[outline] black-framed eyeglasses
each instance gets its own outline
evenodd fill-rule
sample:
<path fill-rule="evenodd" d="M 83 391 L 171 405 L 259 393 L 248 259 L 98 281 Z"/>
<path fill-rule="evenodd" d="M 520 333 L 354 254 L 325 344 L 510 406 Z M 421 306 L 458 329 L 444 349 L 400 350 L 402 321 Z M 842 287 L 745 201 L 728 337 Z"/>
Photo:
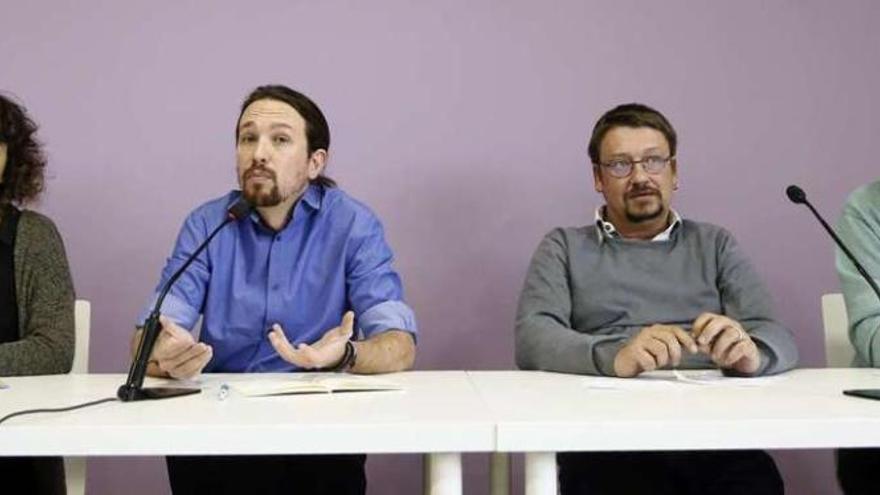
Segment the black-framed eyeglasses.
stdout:
<path fill-rule="evenodd" d="M 654 175 L 662 173 L 666 167 L 675 157 L 648 156 L 639 160 L 633 160 L 629 158 L 618 158 L 599 164 L 612 176 L 618 178 L 625 178 L 630 176 L 637 164 L 641 164 L 644 171 L 648 174 Z"/>

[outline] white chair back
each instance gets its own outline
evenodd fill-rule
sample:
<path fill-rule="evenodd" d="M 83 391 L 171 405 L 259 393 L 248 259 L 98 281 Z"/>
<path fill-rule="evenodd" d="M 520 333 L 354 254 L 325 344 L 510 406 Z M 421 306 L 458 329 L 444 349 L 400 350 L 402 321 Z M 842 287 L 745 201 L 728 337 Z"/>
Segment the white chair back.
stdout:
<path fill-rule="evenodd" d="M 826 363 L 828 367 L 851 367 L 856 353 L 849 339 L 848 321 L 845 303 L 842 294 L 837 293 L 823 295 L 821 300 L 825 342 Z"/>
<path fill-rule="evenodd" d="M 75 332 L 76 338 L 74 358 L 71 373 L 88 373 L 89 350 L 90 336 L 90 302 L 83 300 L 77 300 L 75 303 Z"/>

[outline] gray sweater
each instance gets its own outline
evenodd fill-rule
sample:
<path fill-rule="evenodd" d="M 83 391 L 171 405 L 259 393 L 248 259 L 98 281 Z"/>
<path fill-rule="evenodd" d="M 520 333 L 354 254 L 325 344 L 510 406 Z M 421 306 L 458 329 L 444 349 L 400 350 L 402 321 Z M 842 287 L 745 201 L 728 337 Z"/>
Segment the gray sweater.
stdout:
<path fill-rule="evenodd" d="M 13 256 L 20 334 L 20 340 L 0 345 L 0 376 L 66 373 L 71 369 L 74 351 L 74 290 L 62 240 L 52 221 L 40 214 L 24 210 L 19 220 Z"/>
<path fill-rule="evenodd" d="M 668 241 L 645 241 L 600 237 L 594 225 L 578 228 L 558 228 L 546 235 L 533 256 L 520 299 L 515 330 L 516 358 L 519 368 L 575 373 L 613 375 L 613 360 L 620 348 L 643 327 L 658 323 L 679 325 L 689 331 L 694 320 L 704 311 L 724 314 L 740 322 L 756 343 L 761 355 L 759 374 L 779 373 L 795 366 L 798 355 L 791 333 L 773 319 L 768 291 L 729 232 L 714 225 L 685 220 L 672 233 Z M 684 352 L 682 367 L 715 367 L 708 356 Z"/>
<path fill-rule="evenodd" d="M 880 367 L 880 306 L 876 295 L 848 258 L 838 248 L 836 258 L 836 264 L 846 305 L 850 328 L 849 333 L 850 339 L 856 351 L 854 365 L 858 367 Z M 880 180 L 859 188 L 851 194 L 838 223 L 837 233 L 876 282 L 880 283 Z"/>

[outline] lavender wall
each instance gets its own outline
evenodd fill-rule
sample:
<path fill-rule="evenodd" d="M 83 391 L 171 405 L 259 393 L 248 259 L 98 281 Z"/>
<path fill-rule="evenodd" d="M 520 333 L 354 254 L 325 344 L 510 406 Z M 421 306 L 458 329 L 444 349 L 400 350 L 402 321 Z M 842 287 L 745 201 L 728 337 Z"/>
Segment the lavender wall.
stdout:
<path fill-rule="evenodd" d="M 666 112 L 679 131 L 681 189 L 675 202 L 684 215 L 729 226 L 753 257 L 775 295 L 781 319 L 795 330 L 805 366 L 823 364 L 819 296 L 838 289 L 830 243 L 806 213 L 783 200 L 784 185 L 799 182 L 822 211 L 835 218 L 849 189 L 876 178 L 880 69 L 878 58 L 880 3 L 869 1 L 555 1 L 450 0 L 443 2 L 392 1 L 150 2 L 3 0 L 0 6 L 0 88 L 22 97 L 39 122 L 52 160 L 47 195 L 38 208 L 55 218 L 65 238 L 79 296 L 93 301 L 92 370 L 117 373 L 125 370 L 132 320 L 154 284 L 185 213 L 234 185 L 232 129 L 240 100 L 256 84 L 279 81 L 302 89 L 320 102 L 331 122 L 334 143 L 329 171 L 350 192 L 370 204 L 383 218 L 422 330 L 417 367 L 423 369 L 503 369 L 513 367 L 512 322 L 516 299 L 530 254 L 543 233 L 555 225 L 585 224 L 601 199 L 592 189 L 585 151 L 586 136 L 598 115 L 613 105 L 634 100 L 649 103 Z M 164 469 L 156 459 L 93 460 L 89 480 L 92 493 L 160 493 L 166 489 Z M 778 455 L 791 493 L 834 493 L 829 453 L 788 452 Z M 372 494 L 418 492 L 421 460 L 415 456 L 374 456 L 370 463 Z M 486 456 L 466 456 L 466 492 L 486 494 Z"/>

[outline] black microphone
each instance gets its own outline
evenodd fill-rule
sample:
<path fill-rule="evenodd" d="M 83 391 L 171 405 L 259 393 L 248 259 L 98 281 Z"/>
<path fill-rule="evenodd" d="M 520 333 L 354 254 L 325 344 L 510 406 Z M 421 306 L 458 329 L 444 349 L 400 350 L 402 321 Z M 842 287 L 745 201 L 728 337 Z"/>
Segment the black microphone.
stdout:
<path fill-rule="evenodd" d="M 880 290 L 873 279 L 827 223 L 809 202 L 804 191 L 799 187 L 795 185 L 791 185 L 786 188 L 786 194 L 791 201 L 796 204 L 803 204 L 807 206 L 840 248 L 850 260 L 878 297 L 880 300 Z M 842 391 L 844 395 L 877 400 L 880 400 L 880 389 L 851 389 Z"/>
<path fill-rule="evenodd" d="M 807 206 L 840 248 L 843 253 L 848 257 L 862 277 L 864 278 L 880 300 L 880 290 L 874 280 L 845 245 L 823 218 L 809 202 L 804 191 L 799 187 L 795 185 L 791 185 L 786 188 L 786 194 L 791 201 L 796 204 L 803 204 Z"/>
<path fill-rule="evenodd" d="M 215 228 L 186 261 L 166 282 L 152 310 L 144 324 L 140 341 L 125 384 L 119 387 L 116 395 L 122 402 L 152 399 L 159 399 L 199 393 L 201 389 L 193 388 L 171 387 L 164 387 L 142 388 L 149 357 L 162 326 L 159 324 L 160 310 L 163 301 L 172 286 L 194 260 L 206 247 L 219 231 L 229 223 L 243 219 L 251 212 L 252 207 L 245 199 L 241 198 L 227 209 L 227 216 L 222 223 Z"/>

